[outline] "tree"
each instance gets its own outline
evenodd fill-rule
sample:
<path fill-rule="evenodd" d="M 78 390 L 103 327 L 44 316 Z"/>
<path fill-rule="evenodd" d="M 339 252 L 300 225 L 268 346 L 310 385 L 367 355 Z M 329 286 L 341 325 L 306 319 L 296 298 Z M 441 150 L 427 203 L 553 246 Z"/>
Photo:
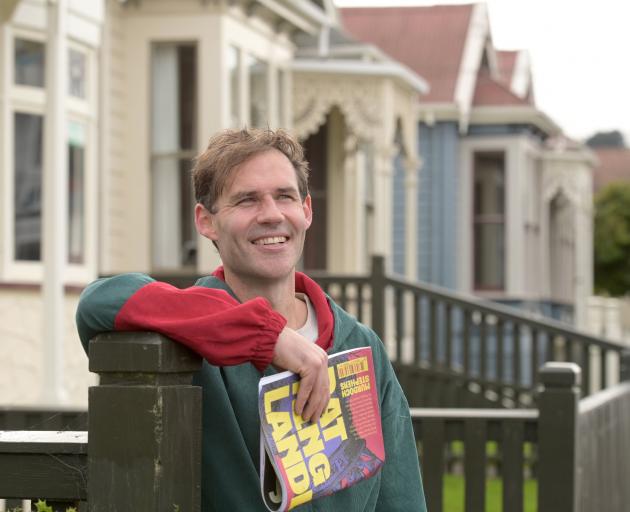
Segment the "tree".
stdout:
<path fill-rule="evenodd" d="M 626 148 L 625 141 L 623 134 L 617 130 L 606 132 L 597 132 L 586 140 L 586 144 L 590 147 L 595 148 L 611 147 Z"/>
<path fill-rule="evenodd" d="M 597 293 L 602 293 L 614 296 L 618 296 L 630 293 L 630 183 L 618 182 L 607 186 L 598 193 L 595 199 L 595 222 L 594 245 L 595 267 L 595 289 Z"/>

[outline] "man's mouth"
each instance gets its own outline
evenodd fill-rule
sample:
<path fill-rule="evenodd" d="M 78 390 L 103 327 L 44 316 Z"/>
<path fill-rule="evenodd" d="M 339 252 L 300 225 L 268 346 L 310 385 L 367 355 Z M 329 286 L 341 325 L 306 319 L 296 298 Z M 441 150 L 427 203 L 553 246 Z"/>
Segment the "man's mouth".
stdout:
<path fill-rule="evenodd" d="M 272 237 L 267 237 L 258 239 L 253 241 L 254 244 L 259 245 L 268 245 L 284 243 L 289 239 L 285 236 L 274 236 Z"/>

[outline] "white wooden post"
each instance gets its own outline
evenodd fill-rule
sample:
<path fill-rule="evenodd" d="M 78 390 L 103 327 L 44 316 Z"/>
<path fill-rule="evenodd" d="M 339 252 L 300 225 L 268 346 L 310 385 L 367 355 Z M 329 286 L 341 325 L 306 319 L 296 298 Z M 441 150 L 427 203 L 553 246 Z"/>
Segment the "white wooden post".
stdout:
<path fill-rule="evenodd" d="M 47 21 L 48 26 L 46 58 L 46 77 L 47 99 L 45 133 L 45 153 L 43 179 L 43 217 L 42 222 L 43 270 L 42 292 L 43 298 L 42 362 L 43 366 L 41 398 L 44 403 L 57 404 L 65 400 L 63 385 L 63 348 L 65 335 L 64 284 L 64 273 L 67 255 L 67 197 L 68 193 L 67 170 L 67 128 L 66 105 L 67 83 L 66 0 L 48 0 Z"/>

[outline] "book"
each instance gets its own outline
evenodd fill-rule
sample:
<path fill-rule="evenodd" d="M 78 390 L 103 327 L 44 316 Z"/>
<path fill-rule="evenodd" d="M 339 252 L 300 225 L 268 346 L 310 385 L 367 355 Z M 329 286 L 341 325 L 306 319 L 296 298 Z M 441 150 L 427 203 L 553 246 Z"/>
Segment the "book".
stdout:
<path fill-rule="evenodd" d="M 288 371 L 261 378 L 259 385 L 259 411 L 261 423 L 260 448 L 260 478 L 263 501 L 269 510 L 284 512 L 315 499 L 329 495 L 374 475 L 379 471 L 385 460 L 381 423 L 371 347 L 362 347 L 333 354 L 329 358 L 330 401 L 317 423 L 306 422 L 293 410 L 299 388 L 299 376 Z"/>

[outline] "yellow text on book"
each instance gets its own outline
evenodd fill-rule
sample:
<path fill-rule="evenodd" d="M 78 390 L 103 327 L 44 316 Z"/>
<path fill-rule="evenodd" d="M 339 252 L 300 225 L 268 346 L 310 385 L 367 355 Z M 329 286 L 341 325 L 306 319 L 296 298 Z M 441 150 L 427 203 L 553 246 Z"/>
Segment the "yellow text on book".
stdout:
<path fill-rule="evenodd" d="M 265 393 L 264 402 L 266 420 L 272 428 L 272 435 L 286 472 L 291 490 L 295 495 L 290 504 L 290 509 L 313 498 L 311 486 L 316 487 L 324 483 L 330 476 L 330 463 L 324 451 L 324 441 L 329 441 L 339 437 L 342 441 L 348 438 L 339 398 L 331 398 L 327 407 L 318 423 L 305 422 L 302 417 L 294 412 L 293 401 L 291 411 L 273 411 L 273 403 L 289 397 L 292 392 L 295 397 L 299 388 L 299 383 L 289 384 Z M 332 366 L 329 370 L 330 390 L 332 394 L 337 384 Z"/>

